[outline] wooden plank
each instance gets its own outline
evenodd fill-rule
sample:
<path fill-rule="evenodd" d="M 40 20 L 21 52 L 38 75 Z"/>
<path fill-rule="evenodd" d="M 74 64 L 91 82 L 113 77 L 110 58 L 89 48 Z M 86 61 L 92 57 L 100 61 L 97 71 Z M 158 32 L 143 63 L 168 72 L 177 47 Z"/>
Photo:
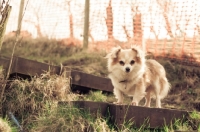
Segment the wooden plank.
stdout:
<path fill-rule="evenodd" d="M 14 57 L 14 59 L 12 67 L 11 73 L 18 73 L 26 75 L 34 76 L 36 75 L 40 75 L 46 71 L 50 71 L 51 74 L 59 74 L 60 70 L 60 67 L 47 64 L 39 62 L 32 60 L 25 59 L 20 57 Z"/>
<path fill-rule="evenodd" d="M 192 105 L 190 106 L 196 109 L 198 111 L 200 111 L 200 102 L 188 102 L 188 104 Z"/>
<path fill-rule="evenodd" d="M 120 129 L 122 128 L 124 123 L 130 121 L 134 122 L 134 126 L 139 127 L 140 127 L 145 124 L 147 124 L 147 127 L 154 128 L 161 128 L 166 125 L 170 125 L 172 123 L 177 119 L 186 119 L 185 117 L 189 116 L 187 111 L 183 111 L 170 109 L 152 108 L 142 107 L 137 106 L 121 105 L 110 104 L 109 106 L 109 110 L 112 118 L 112 120 L 118 127 Z"/>
<path fill-rule="evenodd" d="M 188 117 L 188 113 L 187 111 L 175 110 L 171 109 L 153 108 L 142 107 L 138 106 L 118 105 L 102 102 L 81 101 L 72 101 L 72 104 L 80 108 L 80 109 L 89 110 L 92 115 L 97 115 L 98 111 L 103 117 L 110 118 L 111 123 L 115 125 L 118 130 L 119 128 L 119 130 L 124 127 L 122 126 L 129 121 L 133 123 L 133 127 L 135 127 L 139 128 L 144 125 L 144 128 L 162 128 L 166 125 L 171 125 L 176 119 L 180 119 L 184 121 L 186 121 L 187 117 Z M 59 102 L 59 105 L 65 105 L 66 102 Z"/>
<path fill-rule="evenodd" d="M 29 60 L 24 58 L 18 57 L 14 56 L 16 57 L 13 57 L 13 62 L 11 67 L 10 74 L 17 73 L 18 73 L 31 76 L 40 75 L 46 71 L 50 71 L 51 74 L 59 74 L 60 70 L 60 67 L 47 64 L 39 62 L 33 60 Z M 1 56 L 0 56 L 0 65 L 2 65 L 5 70 L 6 72 L 9 66 L 10 60 L 10 58 Z"/>
<path fill-rule="evenodd" d="M 113 87 L 111 83 L 110 79 L 96 76 L 81 72 L 77 71 L 71 71 L 72 83 L 73 84 L 77 86 L 84 87 L 92 89 L 100 90 L 104 91 L 111 92 L 113 91 Z"/>
<path fill-rule="evenodd" d="M 64 67 L 63 66 L 62 70 L 60 66 L 55 66 L 39 62 L 33 60 L 29 60 L 24 58 L 18 57 L 14 57 L 10 72 L 10 74 L 14 74 L 15 73 L 29 76 L 33 76 L 40 75 L 46 71 L 50 71 L 51 74 L 60 74 L 61 70 L 62 72 L 66 70 L 67 77 L 71 76 L 71 84 L 76 87 L 76 89 L 82 90 L 86 89 L 87 90 L 93 89 L 96 90 L 100 90 L 108 92 L 112 92 L 113 91 L 113 87 L 111 83 L 110 79 L 96 76 L 78 71 L 70 70 Z M 3 65 L 3 68 L 7 70 L 10 62 L 10 58 L 1 57 L 0 60 L 0 65 Z"/>

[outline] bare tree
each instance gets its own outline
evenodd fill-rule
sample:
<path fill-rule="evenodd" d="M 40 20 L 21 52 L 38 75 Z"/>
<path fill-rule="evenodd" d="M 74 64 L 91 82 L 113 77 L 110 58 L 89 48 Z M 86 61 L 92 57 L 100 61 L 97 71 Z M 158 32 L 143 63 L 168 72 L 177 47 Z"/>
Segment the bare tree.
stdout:
<path fill-rule="evenodd" d="M 69 24 L 70 34 L 70 38 L 74 38 L 74 30 L 73 15 L 71 9 L 71 5 L 70 5 L 72 1 L 73 0 L 66 0 L 64 4 L 60 4 L 56 3 L 57 6 L 64 9 L 65 10 L 67 10 L 69 14 Z M 94 38 L 91 33 L 91 29 L 92 30 L 90 26 L 89 26 L 88 35 L 90 37 L 92 41 L 93 44 L 94 42 Z M 84 12 L 83 11 L 81 15 L 84 16 Z M 76 5 L 79 6 L 81 8 L 82 5 Z M 80 35 L 83 37 L 83 34 Z M 85 17 L 81 18 L 84 19 L 84 18 Z M 90 21 L 89 24 L 90 25 Z"/>
<path fill-rule="evenodd" d="M 125 33 L 126 37 L 128 41 L 132 38 L 131 37 L 128 31 L 125 23 L 126 17 L 125 16 L 125 12 L 124 15 L 124 25 L 122 27 Z M 127 3 L 126 3 L 127 5 L 129 4 Z"/>
<path fill-rule="evenodd" d="M 124 31 L 128 41 L 129 41 L 131 37 L 130 36 L 127 29 L 126 28 L 125 24 L 123 27 L 122 25 L 122 27 Z"/>
<path fill-rule="evenodd" d="M 74 38 L 74 27 L 73 18 L 73 14 L 71 10 L 71 5 L 70 5 L 72 1 L 73 0 L 65 0 L 65 2 L 63 3 L 56 3 L 58 2 L 55 3 L 57 7 L 61 8 L 68 11 L 69 17 L 69 26 L 70 34 L 70 38 Z M 80 6 L 79 4 L 78 6 Z"/>
<path fill-rule="evenodd" d="M 164 0 L 166 1 L 158 0 L 156 0 L 158 5 L 161 7 L 159 8 L 163 10 L 163 16 L 165 20 L 166 25 L 166 29 L 170 37 L 173 38 L 174 37 L 171 29 L 170 23 L 168 17 L 167 13 L 168 15 L 169 3 L 170 5 L 169 1 Z"/>
<path fill-rule="evenodd" d="M 3 40 L 6 29 L 7 24 L 10 13 L 12 8 L 11 7 L 8 2 L 10 1 L 8 0 L 7 2 L 3 1 L 0 1 L 0 51 L 1 51 Z"/>
<path fill-rule="evenodd" d="M 135 14 L 133 18 L 133 33 L 134 43 L 141 44 L 142 46 L 142 40 L 143 36 L 142 29 L 142 22 L 141 17 L 142 19 L 142 15 L 138 10 L 138 6 L 136 6 L 135 10 L 132 6 L 132 12 Z"/>
<path fill-rule="evenodd" d="M 25 20 L 23 21 L 30 23 L 34 25 L 37 31 L 38 38 L 39 37 L 43 37 L 43 35 L 41 31 L 40 23 L 40 19 L 41 15 L 40 17 L 41 6 L 38 7 L 38 9 L 35 9 L 33 5 L 31 5 L 32 10 L 33 8 L 33 13 L 36 18 L 37 21 L 36 22 L 31 20 L 32 19 Z"/>
<path fill-rule="evenodd" d="M 197 22 L 197 30 L 200 37 L 200 25 L 198 25 L 199 22 L 200 24 L 200 14 L 197 19 L 198 20 Z"/>

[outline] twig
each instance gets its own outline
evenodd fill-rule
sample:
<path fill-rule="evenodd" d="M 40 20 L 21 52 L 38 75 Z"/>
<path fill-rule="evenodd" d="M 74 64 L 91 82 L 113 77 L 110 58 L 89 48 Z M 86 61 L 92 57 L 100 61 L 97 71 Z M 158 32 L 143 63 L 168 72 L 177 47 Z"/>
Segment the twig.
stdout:
<path fill-rule="evenodd" d="M 9 6 L 8 2 L 10 1 L 8 1 L 3 9 L 3 4 L 5 3 L 1 3 L 1 8 L 0 6 L 1 13 L 2 19 L 1 17 L 0 24 L 0 51 L 1 51 L 3 40 L 6 28 L 6 27 L 8 20 L 11 10 L 11 6 Z"/>
<path fill-rule="evenodd" d="M 5 89 L 7 82 L 7 81 L 9 78 L 10 73 L 13 61 L 14 54 L 16 46 L 19 41 L 20 32 L 18 31 L 20 31 L 19 27 L 21 27 L 22 21 L 23 18 L 28 4 L 29 0 L 28 0 L 24 10 L 24 12 L 20 21 L 20 24 L 18 25 L 20 25 L 17 30 L 16 35 L 16 37 L 14 45 L 12 52 L 12 53 L 8 69 L 5 80 L 2 86 L 2 90 L 0 99 L 1 107 L 0 107 L 2 111 L 2 109 L 3 97 Z"/>

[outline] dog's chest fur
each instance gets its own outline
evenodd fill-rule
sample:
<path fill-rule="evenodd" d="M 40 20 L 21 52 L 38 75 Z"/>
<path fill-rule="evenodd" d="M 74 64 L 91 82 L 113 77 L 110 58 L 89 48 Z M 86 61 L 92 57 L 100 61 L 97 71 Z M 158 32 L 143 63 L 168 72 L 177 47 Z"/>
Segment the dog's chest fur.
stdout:
<path fill-rule="evenodd" d="M 142 69 L 140 72 L 133 74 L 133 76 L 127 76 L 129 77 L 121 75 L 120 76 L 117 72 L 113 73 L 110 73 L 109 76 L 110 80 L 111 78 L 112 84 L 115 86 L 113 87 L 118 89 L 125 94 L 129 95 L 133 95 L 131 94 L 134 93 L 135 89 L 140 87 L 140 85 L 144 85 L 148 86 L 150 83 L 149 76 L 150 74 L 148 68 L 145 67 L 143 71 Z"/>

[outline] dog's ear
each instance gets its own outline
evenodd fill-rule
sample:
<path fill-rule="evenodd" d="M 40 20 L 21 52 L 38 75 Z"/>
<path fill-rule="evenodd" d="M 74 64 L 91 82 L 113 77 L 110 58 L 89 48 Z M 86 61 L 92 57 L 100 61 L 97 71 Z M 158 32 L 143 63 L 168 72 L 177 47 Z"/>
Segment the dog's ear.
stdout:
<path fill-rule="evenodd" d="M 115 57 L 116 59 L 121 49 L 121 47 L 119 45 L 118 47 L 114 47 L 111 51 L 111 52 L 107 54 L 105 58 L 113 58 L 114 59 Z"/>
<path fill-rule="evenodd" d="M 135 46 L 131 46 L 132 50 L 136 52 L 137 54 L 136 56 L 140 62 L 142 58 L 143 59 L 145 55 L 141 48 L 139 46 L 133 45 Z"/>

